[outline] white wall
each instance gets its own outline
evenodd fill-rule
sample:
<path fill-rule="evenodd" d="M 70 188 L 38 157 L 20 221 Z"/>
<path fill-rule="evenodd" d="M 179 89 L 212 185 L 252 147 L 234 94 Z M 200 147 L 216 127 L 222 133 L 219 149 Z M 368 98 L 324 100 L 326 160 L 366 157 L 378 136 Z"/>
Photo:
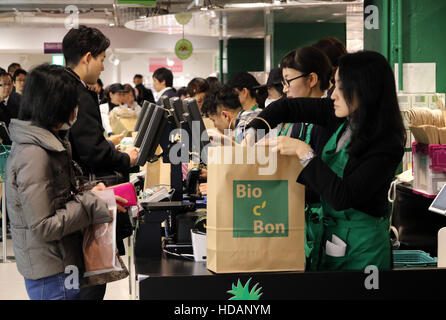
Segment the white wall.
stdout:
<path fill-rule="evenodd" d="M 127 53 L 118 55 L 120 61 L 121 79 L 123 83 L 132 83 L 134 74 L 138 73 L 143 75 L 146 86 L 151 87 L 153 82 L 152 79 L 152 73 L 149 72 L 149 58 L 162 58 L 166 57 L 170 59 L 176 58 L 175 54 L 171 53 L 151 53 L 129 54 Z M 195 53 L 188 59 L 183 61 L 183 72 L 178 72 L 174 73 L 174 86 L 177 87 L 185 86 L 193 77 L 201 77 L 205 78 L 217 70 L 214 70 L 214 56 L 219 52 L 201 52 Z M 103 74 L 103 78 L 110 78 L 110 74 L 114 66 L 106 69 Z"/>
<path fill-rule="evenodd" d="M 110 48 L 122 62 L 116 67 L 106 57 L 104 73 L 100 76 L 105 85 L 115 82 L 132 83 L 134 73 L 140 73 L 144 75 L 146 85 L 150 86 L 152 82 L 151 74 L 149 74 L 149 58 L 157 58 L 164 57 L 175 58 L 174 49 L 175 43 L 182 37 L 178 35 L 166 35 L 135 31 L 122 28 L 100 28 L 105 35 L 110 38 L 111 44 Z M 12 27 L 5 25 L 0 25 L 0 67 L 6 68 L 12 62 L 19 62 L 26 71 L 39 64 L 46 62 L 51 63 L 51 55 L 43 55 L 43 42 L 61 42 L 67 32 L 65 28 L 45 27 Z M 218 39 L 209 37 L 186 36 L 192 43 L 195 51 L 190 58 L 183 61 L 183 72 L 174 74 L 174 86 L 178 87 L 183 85 L 195 76 L 206 77 L 214 71 L 214 58 L 218 53 Z"/>

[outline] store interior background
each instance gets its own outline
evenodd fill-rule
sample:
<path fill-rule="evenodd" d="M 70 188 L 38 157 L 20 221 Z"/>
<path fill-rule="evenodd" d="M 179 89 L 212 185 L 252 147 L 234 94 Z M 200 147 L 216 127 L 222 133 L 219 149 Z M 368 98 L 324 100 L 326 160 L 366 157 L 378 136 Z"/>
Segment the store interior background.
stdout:
<path fill-rule="evenodd" d="M 117 82 L 133 84 L 133 76 L 137 73 L 144 75 L 145 85 L 153 89 L 150 65 L 155 59 L 165 59 L 169 62 L 181 63 L 182 72 L 174 72 L 174 86 L 178 88 L 186 85 L 194 77 L 206 77 L 216 73 L 224 83 L 232 73 L 241 70 L 262 73 L 277 65 L 286 53 L 299 47 L 309 45 L 324 37 L 337 37 L 347 45 L 348 52 L 364 49 L 379 51 L 388 58 L 392 66 L 396 63 L 436 63 L 436 93 L 446 93 L 446 42 L 443 37 L 446 27 L 446 0 L 364 0 L 352 1 L 286 0 L 252 1 L 238 0 L 223 1 L 219 0 L 158 0 L 156 8 L 144 8 L 140 5 L 120 5 L 118 0 L 65 0 L 59 1 L 29 0 L 0 0 L 0 67 L 7 68 L 10 63 L 17 62 L 27 71 L 42 63 L 52 63 L 53 54 L 43 54 L 44 42 L 61 42 L 67 31 L 65 24 L 70 13 L 65 13 L 66 7 L 74 5 L 80 10 L 78 23 L 99 28 L 111 41 L 101 78 L 105 85 Z M 0 290 L 0 299 L 26 299 L 23 283 L 14 264 L 0 264 L 0 288 L 10 288 L 17 285 L 17 294 L 9 290 Z M 175 13 L 189 12 L 192 16 L 190 22 L 184 26 L 184 37 L 192 42 L 194 50 L 190 58 L 179 62 L 174 52 L 175 43 L 183 37 L 183 27 L 175 20 Z M 374 5 L 378 10 L 378 29 L 364 28 L 364 20 L 368 15 L 363 9 Z M 123 280 L 111 286 L 117 289 L 107 291 L 107 299 L 126 298 L 128 281 Z M 252 4 L 263 2 L 264 8 L 230 8 L 235 4 Z M 12 255 L 12 248 L 8 245 L 8 255 Z M 412 80 L 403 75 L 405 83 Z"/>
<path fill-rule="evenodd" d="M 43 53 L 44 42 L 60 42 L 66 33 L 65 22 L 70 14 L 64 12 L 70 5 L 79 8 L 79 23 L 98 27 L 112 40 L 101 78 L 106 85 L 114 82 L 131 83 L 135 72 L 145 75 L 145 84 L 150 87 L 152 82 L 149 64 L 151 58 L 167 58 L 173 61 L 176 57 L 174 51 L 175 43 L 182 38 L 182 27 L 173 16 L 177 13 L 186 12 L 192 13 L 192 19 L 184 28 L 184 36 L 193 43 L 194 51 L 190 58 L 182 61 L 182 72 L 174 72 L 176 87 L 183 86 L 194 77 L 206 77 L 214 73 L 221 73 L 224 80 L 237 70 L 266 71 L 277 65 L 284 54 L 298 47 L 311 44 L 324 36 L 334 36 L 345 42 L 350 52 L 363 48 L 382 52 L 392 63 L 397 63 L 398 47 L 397 24 L 398 6 L 393 4 L 401 2 L 402 36 L 402 63 L 436 62 L 437 92 L 446 92 L 446 58 L 444 54 L 446 47 L 442 31 L 446 26 L 445 16 L 446 4 L 441 0 L 406 1 L 375 0 L 357 1 L 272 1 L 262 1 L 271 7 L 234 9 L 230 7 L 223 10 L 218 6 L 230 6 L 238 3 L 253 4 L 260 1 L 205 1 L 201 0 L 187 1 L 157 1 L 157 8 L 145 8 L 135 5 L 116 5 L 119 0 L 97 0 L 93 1 L 77 0 L 48 1 L 38 0 L 5 0 L 0 2 L 0 65 L 4 68 L 12 62 L 18 62 L 27 70 L 41 63 L 52 61 L 52 55 Z M 374 4 L 379 10 L 379 29 L 364 29 L 363 22 L 364 8 Z M 209 10 L 203 11 L 204 4 L 210 4 Z M 145 31 L 130 30 L 127 26 Z M 194 2 L 199 5 L 190 7 Z"/>

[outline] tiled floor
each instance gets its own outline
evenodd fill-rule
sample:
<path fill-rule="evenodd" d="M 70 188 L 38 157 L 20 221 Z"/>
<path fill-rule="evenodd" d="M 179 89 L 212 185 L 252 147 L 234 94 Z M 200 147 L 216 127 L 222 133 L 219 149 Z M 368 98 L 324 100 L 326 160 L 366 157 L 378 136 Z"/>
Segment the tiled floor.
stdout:
<path fill-rule="evenodd" d="M 0 300 L 29 300 L 25 287 L 24 280 L 18 271 L 15 262 L 7 263 L 3 263 L 2 248 L 2 244 L 0 241 Z M 104 300 L 129 300 L 129 277 L 125 279 L 107 284 L 107 288 Z M 7 240 L 7 256 L 13 256 L 12 240 Z M 128 255 L 122 257 L 124 262 L 128 267 Z"/>

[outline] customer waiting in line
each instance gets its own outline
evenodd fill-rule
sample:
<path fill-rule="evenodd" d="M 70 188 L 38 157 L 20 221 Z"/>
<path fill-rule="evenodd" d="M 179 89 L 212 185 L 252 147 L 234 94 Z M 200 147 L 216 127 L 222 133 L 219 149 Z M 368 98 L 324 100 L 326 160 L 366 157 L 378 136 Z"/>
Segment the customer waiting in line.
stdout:
<path fill-rule="evenodd" d="M 155 101 L 152 90 L 144 86 L 143 81 L 143 76 L 140 74 L 135 74 L 133 80 L 133 84 L 134 82 L 136 93 L 135 91 L 136 96 L 136 100 L 139 105 L 142 105 L 144 101 L 155 103 Z"/>
<path fill-rule="evenodd" d="M 16 261 L 18 270 L 25 279 L 27 293 L 32 300 L 50 299 L 63 300 L 79 298 L 79 278 L 67 283 L 72 284 L 67 286 L 65 280 L 71 273 L 65 273 L 67 267 L 76 267 L 80 276 L 84 267 L 82 252 L 82 229 L 92 224 L 106 223 L 112 220 L 105 203 L 89 191 L 80 192 L 76 187 L 76 179 L 72 165 L 71 148 L 66 130 L 76 121 L 78 110 L 78 94 L 76 81 L 67 73 L 63 67 L 44 64 L 36 68 L 29 74 L 22 99 L 23 109 L 18 119 L 12 119 L 10 126 L 11 137 L 14 142 L 7 163 L 7 206 Z M 96 186 L 91 190 L 100 190 L 106 187 L 102 184 Z"/>
<path fill-rule="evenodd" d="M 22 68 L 20 64 L 16 62 L 11 63 L 8 67 L 8 70 L 7 70 L 11 77 L 13 77 L 14 73 L 17 69 L 21 69 Z"/>
<path fill-rule="evenodd" d="M 27 73 L 25 70 L 21 69 L 17 69 L 14 73 L 13 78 L 13 83 L 15 90 L 15 92 L 21 95 L 23 94 L 23 92 L 26 80 Z"/>
<path fill-rule="evenodd" d="M 278 100 L 265 109 L 259 116 L 273 126 L 283 121 L 304 122 L 316 123 L 328 129 L 331 136 L 321 153 L 316 153 L 310 145 L 300 140 L 287 137 L 279 137 L 276 142 L 264 141 L 264 144 L 274 144 L 280 154 L 299 157 L 303 167 L 296 181 L 310 187 L 319 194 L 322 205 L 322 210 L 318 218 L 311 221 L 314 245 L 311 262 L 313 270 L 363 270 L 371 264 L 381 269 L 390 269 L 392 265 L 389 231 L 389 215 L 387 197 L 387 191 L 403 155 L 406 140 L 405 131 L 398 103 L 393 72 L 386 58 L 377 52 L 364 51 L 345 55 L 339 61 L 339 67 L 335 76 L 335 90 L 330 98 L 299 98 Z M 247 125 L 256 129 L 269 129 L 262 121 L 255 119 Z M 252 144 L 256 136 L 248 132 L 244 143 Z"/>
<path fill-rule="evenodd" d="M 173 87 L 173 75 L 172 71 L 166 68 L 162 67 L 157 69 L 153 74 L 152 79 L 153 77 L 153 85 L 157 93 L 156 104 L 162 106 L 161 96 L 165 96 L 171 98 L 177 96 L 176 91 Z"/>
<path fill-rule="evenodd" d="M 76 29 L 71 29 L 64 37 L 62 43 L 63 54 L 68 67 L 67 72 L 76 80 L 79 93 L 79 109 L 77 121 L 70 130 L 70 141 L 73 147 L 73 159 L 79 163 L 86 178 L 106 181 L 107 186 L 128 181 L 129 173 L 136 162 L 138 154 L 137 148 L 130 148 L 123 152 L 116 150 L 114 146 L 105 139 L 96 92 L 89 91 L 86 85 L 95 84 L 104 68 L 105 51 L 110 46 L 110 41 L 100 30 L 81 25 Z M 121 214 L 117 213 L 116 238 L 119 255 L 125 255 L 125 248 L 122 240 L 132 233 L 128 214 Z M 82 299 L 89 300 L 103 299 L 106 289 L 106 284 L 90 287 L 82 288 L 80 294 Z"/>
<path fill-rule="evenodd" d="M 17 118 L 20 106 L 20 95 L 14 92 L 13 91 L 13 83 L 12 78 L 9 73 L 0 73 L 0 121 L 3 121 L 8 126 L 12 118 Z"/>

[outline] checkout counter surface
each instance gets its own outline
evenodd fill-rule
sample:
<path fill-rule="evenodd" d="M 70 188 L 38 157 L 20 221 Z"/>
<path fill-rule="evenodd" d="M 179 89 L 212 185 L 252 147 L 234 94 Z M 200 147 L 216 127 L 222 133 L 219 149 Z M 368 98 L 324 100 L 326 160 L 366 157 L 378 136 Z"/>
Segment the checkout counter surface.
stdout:
<path fill-rule="evenodd" d="M 240 280 L 243 286 L 250 279 L 250 289 L 257 283 L 263 293 L 260 300 L 319 300 L 323 299 L 336 300 L 340 299 L 344 300 L 407 299 L 421 300 L 426 299 L 446 299 L 446 269 L 433 268 L 413 269 L 399 269 L 384 271 L 375 274 L 375 282 L 371 281 L 372 274 L 361 271 L 319 272 L 285 272 L 216 274 L 206 269 L 206 263 L 187 260 L 163 255 L 157 258 L 135 258 L 135 269 L 139 282 L 139 300 L 227 300 L 233 296 L 227 292 Z M 371 288 L 371 284 L 375 284 L 375 288 Z"/>

